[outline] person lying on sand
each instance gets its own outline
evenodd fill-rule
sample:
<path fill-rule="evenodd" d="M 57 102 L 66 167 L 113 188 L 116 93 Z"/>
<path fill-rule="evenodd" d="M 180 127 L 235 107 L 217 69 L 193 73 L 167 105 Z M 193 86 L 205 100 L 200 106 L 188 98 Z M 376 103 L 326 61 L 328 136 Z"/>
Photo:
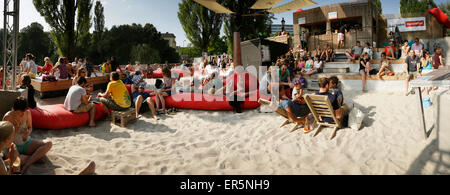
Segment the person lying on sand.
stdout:
<path fill-rule="evenodd" d="M 14 125 L 14 142 L 20 155 L 20 159 L 22 163 L 22 173 L 25 173 L 30 166 L 37 161 L 44 157 L 52 147 L 52 142 L 46 142 L 39 140 L 32 139 L 30 136 L 32 132 L 32 119 L 31 112 L 28 110 L 27 101 L 24 97 L 19 97 L 14 101 L 13 109 L 4 116 L 3 121 L 7 121 Z"/>

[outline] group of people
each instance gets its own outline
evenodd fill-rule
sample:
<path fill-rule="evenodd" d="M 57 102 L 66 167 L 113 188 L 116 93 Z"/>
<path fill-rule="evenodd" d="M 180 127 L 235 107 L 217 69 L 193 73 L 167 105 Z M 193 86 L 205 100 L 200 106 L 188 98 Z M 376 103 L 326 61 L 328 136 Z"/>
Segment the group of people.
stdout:
<path fill-rule="evenodd" d="M 12 107 L 12 110 L 5 114 L 5 115 L 0 123 L 0 175 L 22 174 L 26 172 L 30 167 L 33 164 L 40 161 L 51 149 L 53 145 L 52 142 L 34 139 L 30 136 L 33 132 L 32 117 L 27 98 L 23 97 L 18 97 L 15 101 Z M 95 163 L 92 162 L 79 174 L 84 175 L 93 174 L 95 171 Z"/>

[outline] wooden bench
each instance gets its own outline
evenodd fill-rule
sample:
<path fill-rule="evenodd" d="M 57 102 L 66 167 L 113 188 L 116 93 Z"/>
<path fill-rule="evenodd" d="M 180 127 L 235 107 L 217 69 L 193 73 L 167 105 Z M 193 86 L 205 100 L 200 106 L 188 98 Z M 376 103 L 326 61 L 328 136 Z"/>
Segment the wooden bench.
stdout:
<path fill-rule="evenodd" d="M 135 108 L 130 108 L 130 109 L 123 111 L 113 111 L 111 115 L 112 119 L 112 121 L 111 119 L 112 124 L 120 126 L 123 128 L 130 122 L 134 121 L 137 119 L 136 116 L 136 112 Z"/>

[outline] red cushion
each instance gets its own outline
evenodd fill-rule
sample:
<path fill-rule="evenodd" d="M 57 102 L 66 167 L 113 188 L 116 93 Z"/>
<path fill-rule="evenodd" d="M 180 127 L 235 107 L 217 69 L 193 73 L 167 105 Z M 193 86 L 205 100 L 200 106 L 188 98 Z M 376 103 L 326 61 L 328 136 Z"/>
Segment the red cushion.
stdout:
<path fill-rule="evenodd" d="M 51 130 L 57 130 L 73 128 L 80 127 L 88 125 L 89 121 L 89 113 L 84 113 L 76 114 L 66 110 L 62 104 L 55 105 L 43 106 L 34 109 L 30 109 L 32 117 L 33 128 Z M 102 119 L 106 115 L 105 111 L 99 103 L 96 107 L 96 112 L 95 119 L 96 121 Z"/>

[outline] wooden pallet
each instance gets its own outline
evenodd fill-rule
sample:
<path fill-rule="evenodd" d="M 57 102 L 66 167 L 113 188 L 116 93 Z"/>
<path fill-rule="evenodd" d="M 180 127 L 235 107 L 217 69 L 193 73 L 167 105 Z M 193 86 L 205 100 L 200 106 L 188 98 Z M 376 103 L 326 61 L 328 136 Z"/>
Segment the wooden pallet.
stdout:
<path fill-rule="evenodd" d="M 131 108 L 125 111 L 113 111 L 111 116 L 112 118 L 111 123 L 112 121 L 112 124 L 120 126 L 123 128 L 130 122 L 134 121 L 137 119 L 136 116 L 136 111 L 133 107 L 131 110 Z"/>

